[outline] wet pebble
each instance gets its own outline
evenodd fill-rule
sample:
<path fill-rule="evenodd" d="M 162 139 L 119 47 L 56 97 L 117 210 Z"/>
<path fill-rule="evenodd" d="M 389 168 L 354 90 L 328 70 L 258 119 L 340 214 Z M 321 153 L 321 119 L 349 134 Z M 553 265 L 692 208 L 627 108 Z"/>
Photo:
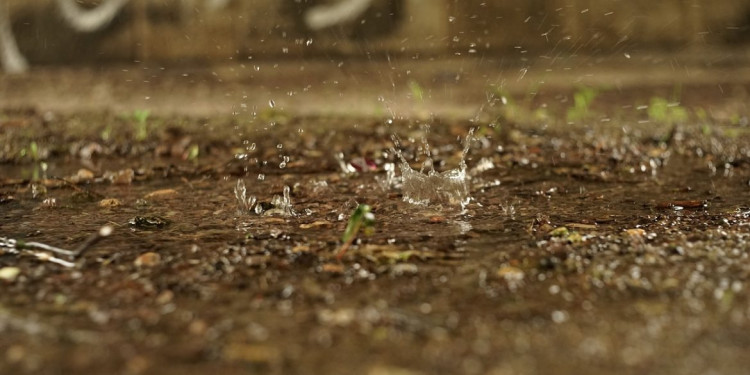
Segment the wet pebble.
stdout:
<path fill-rule="evenodd" d="M 162 305 L 166 304 L 172 301 L 174 297 L 174 293 L 170 290 L 166 290 L 162 292 L 155 298 L 155 303 Z"/>
<path fill-rule="evenodd" d="M 95 174 L 91 171 L 87 169 L 79 169 L 75 175 L 68 177 L 68 181 L 75 184 L 76 183 L 84 182 L 93 180 L 95 176 Z"/>
<path fill-rule="evenodd" d="M 161 262 L 161 257 L 158 253 L 150 252 L 139 255 L 134 262 L 134 266 L 141 268 L 153 267 L 159 265 Z"/>
<path fill-rule="evenodd" d="M 5 354 L 5 358 L 8 362 L 10 364 L 18 363 L 22 361 L 26 358 L 27 354 L 26 350 L 23 346 L 19 345 L 13 345 L 6 349 Z"/>
<path fill-rule="evenodd" d="M 107 172 L 104 174 L 104 178 L 109 179 L 112 184 L 119 185 L 127 185 L 131 184 L 134 178 L 135 174 L 134 169 L 125 169 L 120 171 L 114 172 Z"/>
<path fill-rule="evenodd" d="M 324 273 L 337 274 L 343 274 L 344 272 L 344 266 L 340 264 L 332 263 L 326 263 L 320 266 L 320 272 Z"/>
<path fill-rule="evenodd" d="M 101 208 L 113 208 L 118 207 L 122 205 L 122 201 L 118 199 L 114 198 L 106 198 L 99 201 L 98 206 Z"/>
<path fill-rule="evenodd" d="M 418 274 L 418 265 L 411 263 L 400 263 L 391 267 L 390 271 L 391 275 L 396 276 L 409 275 Z"/>
<path fill-rule="evenodd" d="M 7 282 L 12 282 L 16 280 L 21 271 L 20 268 L 14 267 L 2 267 L 4 268 L 0 268 L 0 280 L 3 280 Z"/>
<path fill-rule="evenodd" d="M 189 325 L 188 326 L 188 332 L 193 335 L 198 336 L 205 334 L 208 329 L 208 325 L 205 321 L 200 319 L 196 319 L 196 320 L 191 321 Z"/>

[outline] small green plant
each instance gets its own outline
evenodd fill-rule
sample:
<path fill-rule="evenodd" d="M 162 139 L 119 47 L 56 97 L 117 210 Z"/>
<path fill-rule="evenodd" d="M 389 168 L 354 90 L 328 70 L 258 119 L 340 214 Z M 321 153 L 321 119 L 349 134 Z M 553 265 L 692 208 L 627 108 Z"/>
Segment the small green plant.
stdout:
<path fill-rule="evenodd" d="M 348 222 L 342 238 L 342 244 L 337 254 L 337 259 L 340 259 L 348 249 L 356 238 L 361 229 L 365 235 L 370 235 L 374 230 L 375 219 L 370 206 L 365 204 L 360 204 L 353 212 Z"/>
<path fill-rule="evenodd" d="M 413 80 L 409 80 L 408 84 L 412 97 L 417 100 L 421 102 L 424 101 L 424 91 L 417 81 Z"/>
<path fill-rule="evenodd" d="M 573 106 L 568 109 L 566 118 L 570 122 L 580 121 L 589 118 L 590 114 L 590 106 L 598 94 L 596 89 L 588 87 L 583 87 L 574 93 L 573 99 L 574 101 Z"/>
<path fill-rule="evenodd" d="M 35 161 L 39 161 L 40 159 L 40 154 L 38 145 L 35 141 L 31 141 L 29 145 L 29 156 Z"/>
<path fill-rule="evenodd" d="M 150 115 L 150 110 L 135 110 L 133 113 L 133 117 L 136 122 L 136 126 L 135 139 L 138 141 L 142 141 L 147 138 L 149 133 L 148 128 L 148 119 Z"/>
<path fill-rule="evenodd" d="M 498 108 L 500 120 L 506 120 L 515 123 L 544 122 L 550 120 L 550 115 L 545 107 L 541 107 L 536 109 L 532 109 L 532 101 L 535 94 L 535 88 L 531 88 L 530 90 L 520 102 L 516 102 L 510 93 L 500 87 L 492 87 L 487 94 L 492 106 Z M 495 126 L 496 133 L 501 130 L 501 126 Z"/>
<path fill-rule="evenodd" d="M 665 99 L 660 97 L 653 97 L 651 100 L 647 113 L 650 121 L 665 124 L 672 125 L 676 123 L 685 122 L 688 118 L 688 111 L 677 103 L 671 103 Z"/>
<path fill-rule="evenodd" d="M 187 160 L 196 161 L 197 161 L 198 158 L 200 154 L 200 147 L 197 145 L 193 144 L 188 148 L 187 153 Z"/>
<path fill-rule="evenodd" d="M 271 107 L 260 110 L 257 115 L 260 120 L 271 123 L 276 124 L 285 124 L 291 119 L 291 115 L 282 109 L 274 107 Z"/>
<path fill-rule="evenodd" d="M 102 140 L 106 142 L 110 140 L 111 139 L 112 131 L 112 125 L 108 123 L 100 133 L 100 136 Z"/>

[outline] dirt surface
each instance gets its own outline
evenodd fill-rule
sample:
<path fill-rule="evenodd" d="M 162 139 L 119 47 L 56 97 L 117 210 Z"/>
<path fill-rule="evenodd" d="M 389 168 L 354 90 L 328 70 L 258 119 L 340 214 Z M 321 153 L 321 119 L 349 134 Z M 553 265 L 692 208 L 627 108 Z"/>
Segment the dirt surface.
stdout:
<path fill-rule="evenodd" d="M 132 67 L 126 69 L 47 69 L 25 77 L 0 77 L 3 96 L 0 132 L 0 236 L 74 249 L 106 225 L 114 231 L 77 257 L 59 256 L 74 266 L 54 264 L 6 240 L 0 260 L 0 373 L 117 373 L 150 374 L 258 373 L 471 374 L 745 374 L 748 367 L 750 312 L 747 285 L 750 274 L 750 207 L 747 202 L 750 177 L 749 78 L 742 64 L 678 63 L 684 69 L 667 73 L 683 55 L 630 65 L 610 61 L 544 73 L 543 62 L 493 63 L 457 60 L 419 64 L 412 62 L 348 62 L 334 70 L 329 62 L 265 64 L 257 72 L 282 69 L 289 74 L 225 79 L 241 68 L 147 71 Z M 362 203 L 371 207 L 375 222 L 368 228 L 353 215 Z M 463 208 L 447 188 L 459 183 L 471 197 Z M 413 205 L 414 183 L 431 202 Z M 425 160 L 445 174 L 428 174 Z M 339 256 L 348 233 L 352 244 Z"/>

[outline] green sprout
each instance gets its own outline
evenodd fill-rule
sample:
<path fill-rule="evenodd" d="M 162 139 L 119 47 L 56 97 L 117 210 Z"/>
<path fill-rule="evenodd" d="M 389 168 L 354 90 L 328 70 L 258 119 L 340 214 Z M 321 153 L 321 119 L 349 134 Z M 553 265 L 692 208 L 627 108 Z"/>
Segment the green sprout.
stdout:
<path fill-rule="evenodd" d="M 413 80 L 408 81 L 408 85 L 412 95 L 412 97 L 420 101 L 424 101 L 424 91 L 417 81 Z"/>
<path fill-rule="evenodd" d="M 105 126 L 105 128 L 101 131 L 100 135 L 101 139 L 106 142 L 110 140 L 112 135 L 112 126 L 113 125 L 109 124 Z"/>
<path fill-rule="evenodd" d="M 538 86 L 532 86 L 524 97 L 520 101 L 516 101 L 511 93 L 501 87 L 494 87 L 490 88 L 487 94 L 495 107 L 495 101 L 499 101 L 500 106 L 496 107 L 500 116 L 499 120 L 506 120 L 515 123 L 540 122 L 545 122 L 549 120 L 550 116 L 546 107 L 533 108 L 533 100 L 538 91 Z M 500 127 L 495 127 L 496 132 L 500 132 Z"/>
<path fill-rule="evenodd" d="M 365 235 L 370 235 L 374 230 L 375 219 L 370 206 L 365 204 L 360 204 L 353 212 L 348 222 L 342 238 L 342 244 L 337 254 L 337 259 L 340 259 L 348 249 L 356 238 L 359 231 L 362 229 Z"/>
<path fill-rule="evenodd" d="M 188 149 L 187 155 L 187 159 L 193 161 L 197 160 L 199 155 L 200 155 L 200 148 L 198 145 L 192 144 Z"/>
<path fill-rule="evenodd" d="M 666 99 L 659 97 L 655 97 L 651 99 L 648 109 L 648 116 L 650 120 L 659 123 L 667 124 L 671 125 L 677 123 L 683 122 L 687 120 L 688 116 L 687 110 L 679 105 L 678 103 L 669 103 Z"/>
<path fill-rule="evenodd" d="M 598 94 L 597 90 L 589 87 L 583 87 L 574 93 L 574 102 L 573 107 L 569 108 L 567 112 L 567 117 L 568 121 L 574 121 L 583 120 L 589 117 L 591 104 Z"/>
<path fill-rule="evenodd" d="M 133 113 L 133 118 L 135 119 L 137 128 L 136 129 L 135 139 L 139 141 L 145 140 L 148 136 L 148 124 L 147 122 L 150 115 L 150 110 L 135 110 Z"/>

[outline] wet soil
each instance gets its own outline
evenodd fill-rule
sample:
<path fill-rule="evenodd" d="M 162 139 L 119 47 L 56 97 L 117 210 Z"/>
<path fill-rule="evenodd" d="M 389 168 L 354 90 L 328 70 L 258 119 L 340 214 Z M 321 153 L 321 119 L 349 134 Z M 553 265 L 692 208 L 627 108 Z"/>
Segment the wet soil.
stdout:
<path fill-rule="evenodd" d="M 747 202 L 750 177 L 750 134 L 747 122 L 747 82 L 718 79 L 706 82 L 630 85 L 618 88 L 598 86 L 595 101 L 576 110 L 577 83 L 532 93 L 481 90 L 482 101 L 467 116 L 421 116 L 432 107 L 410 98 L 415 113 L 392 117 L 393 107 L 359 98 L 384 113 L 315 114 L 276 107 L 231 114 L 145 114 L 109 107 L 99 111 L 75 106 L 60 110 L 26 100 L 7 105 L 0 115 L 0 235 L 73 249 L 106 224 L 115 231 L 82 255 L 72 269 L 8 250 L 0 258 L 0 286 L 0 373 L 139 373 L 168 374 L 239 373 L 492 374 L 543 373 L 576 374 L 666 374 L 746 374 L 750 305 L 746 286 L 750 277 L 750 206 Z M 392 136 L 397 135 L 401 152 L 417 170 L 429 152 L 438 171 L 457 167 L 461 160 L 463 139 L 475 128 L 467 159 L 471 202 L 464 208 L 438 202 L 415 206 L 404 201 L 398 166 L 390 179 L 387 170 L 397 163 Z M 359 204 L 370 204 L 376 220 L 371 234 L 361 233 L 341 259 L 336 258 L 348 220 Z M 246 201 L 236 199 L 238 180 L 246 187 Z M 278 203 L 289 186 L 290 208 Z"/>

